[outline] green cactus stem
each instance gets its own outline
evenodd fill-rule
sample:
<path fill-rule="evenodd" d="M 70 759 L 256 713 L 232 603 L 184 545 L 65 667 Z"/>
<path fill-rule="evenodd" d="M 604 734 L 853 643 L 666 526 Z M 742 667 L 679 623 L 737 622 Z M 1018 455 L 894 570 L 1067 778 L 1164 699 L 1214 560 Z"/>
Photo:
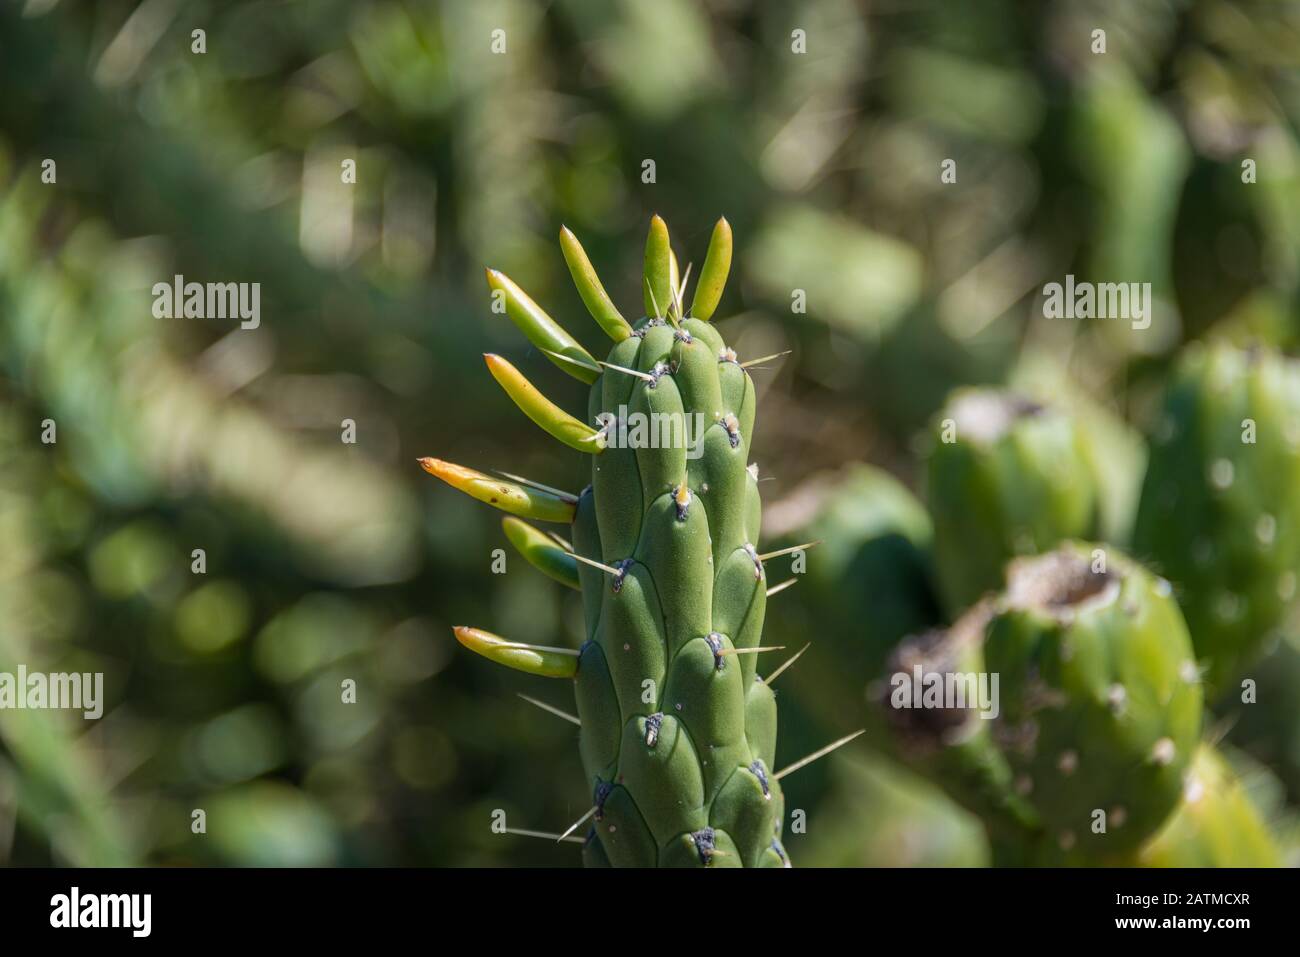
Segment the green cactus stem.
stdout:
<path fill-rule="evenodd" d="M 994 610 L 991 599 L 972 607 L 949 628 L 928 630 L 901 642 L 890 655 L 885 668 L 886 679 L 873 696 L 887 718 L 895 753 L 945 790 L 952 799 L 981 818 L 987 828 L 996 864 L 1021 863 L 1027 846 L 1040 829 L 1037 814 L 1014 789 L 1012 768 L 993 737 L 992 718 L 982 718 L 977 699 L 926 701 L 926 688 L 988 674 L 983 662 L 984 635 Z"/>
<path fill-rule="evenodd" d="M 1000 676 L 1002 707 L 993 732 L 1016 777 L 1014 784 L 1063 852 L 1097 861 L 1133 850 L 1158 827 L 1180 800 L 1183 775 L 1191 760 L 1200 732 L 1202 693 L 1189 636 L 1169 585 L 1113 549 L 1071 542 L 1043 556 L 1015 560 L 1008 570 L 1006 589 L 989 624 L 984 643 L 985 667 Z"/>
<path fill-rule="evenodd" d="M 1014 560 L 1008 568 L 1005 588 L 972 608 L 949 629 L 924 633 L 901 643 L 890 660 L 891 689 L 878 697 L 886 707 L 900 754 L 986 822 L 996 862 L 1014 864 L 1131 862 L 1185 800 L 1189 769 L 1199 744 L 1203 696 L 1190 639 L 1169 585 L 1114 549 L 1071 541 L 1044 555 Z M 901 687 L 910 701 L 917 701 L 936 675 L 968 689 L 964 700 L 935 699 L 918 708 L 897 698 Z M 990 702 L 973 695 L 977 686 L 992 690 Z"/>
<path fill-rule="evenodd" d="M 572 549 L 518 519 L 506 519 L 506 535 L 531 564 L 582 593 L 587 638 L 578 650 L 521 645 L 470 627 L 455 629 L 461 644 L 492 660 L 540 676 L 575 679 L 580 751 L 593 806 L 582 858 L 591 866 L 789 866 L 781 841 L 783 805 L 780 777 L 797 766 L 775 773 L 776 705 L 771 687 L 757 673 L 760 656 L 779 647 L 761 645 L 768 582 L 759 542 L 761 506 L 755 469 L 749 462 L 756 406 L 753 381 L 708 319 L 719 302 L 731 258 L 731 231 L 723 220 L 715 228 L 694 305 L 698 315 L 682 314 L 682 296 L 689 274 L 678 278 L 665 222 L 654 217 L 646 244 L 644 286 L 647 316 L 629 324 L 612 304 L 575 236 L 563 230 L 560 241 L 583 302 L 615 344 L 604 362 L 597 362 L 506 276 L 489 269 L 488 282 L 527 337 L 564 370 L 592 383 L 587 424 L 552 405 L 503 358 L 488 356 L 491 371 L 528 417 L 564 443 L 592 454 L 592 483 L 577 496 L 507 476 L 504 481 L 434 459 L 421 459 L 424 468 L 460 490 L 522 518 L 572 523 Z M 611 426 L 621 411 L 702 426 L 693 437 L 688 428 L 666 434 L 695 440 L 627 444 L 616 441 Z"/>
<path fill-rule="evenodd" d="M 1155 433 L 1134 531 L 1134 550 L 1174 583 L 1209 687 L 1219 691 L 1239 675 L 1295 613 L 1300 569 L 1300 365 L 1264 348 L 1240 349 L 1225 343 L 1191 346 L 1175 371 Z"/>
<path fill-rule="evenodd" d="M 938 416 L 928 466 L 928 502 L 934 524 L 934 558 L 938 587 L 950 614 L 955 615 L 1001 585 L 1003 567 L 1014 556 L 1042 552 L 1069 538 L 1092 538 L 1096 533 L 1099 516 L 1094 467 L 1087 443 L 1072 419 L 1054 407 L 1015 393 L 988 389 L 960 389 Z"/>
<path fill-rule="evenodd" d="M 1210 744 L 1201 744 L 1184 779 L 1182 801 L 1158 832 L 1136 853 L 1131 863 L 1145 867 L 1281 867 L 1281 858 L 1274 838 L 1243 784 L 1220 753 Z"/>

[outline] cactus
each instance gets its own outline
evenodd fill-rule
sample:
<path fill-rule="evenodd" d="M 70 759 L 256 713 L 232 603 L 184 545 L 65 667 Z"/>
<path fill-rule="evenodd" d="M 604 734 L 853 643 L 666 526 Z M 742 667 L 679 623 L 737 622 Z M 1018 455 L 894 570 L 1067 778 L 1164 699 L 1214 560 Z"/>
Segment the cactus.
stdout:
<path fill-rule="evenodd" d="M 793 688 L 805 690 L 799 702 L 829 721 L 842 717 L 847 702 L 860 706 L 862 683 L 878 677 L 891 650 L 903 637 L 939 623 L 941 617 L 931 583 L 930 552 L 932 529 L 925 508 L 902 483 L 882 469 L 857 463 L 836 472 L 819 474 L 805 481 L 767 511 L 766 528 L 782 542 L 798 542 L 793 532 L 821 541 L 816 558 L 799 578 L 800 602 L 776 602 L 768 617 L 785 634 L 817 634 L 819 645 L 830 653 L 814 656 L 791 680 Z"/>
<path fill-rule="evenodd" d="M 1201 744 L 1184 780 L 1183 798 L 1174 812 L 1156 834 L 1137 851 L 1131 863 L 1145 867 L 1279 867 L 1282 858 L 1273 838 L 1241 781 L 1218 751 L 1208 744 Z"/>
<path fill-rule="evenodd" d="M 1189 636 L 1169 585 L 1114 550 L 1071 542 L 1050 554 L 1014 561 L 1008 570 L 1007 588 L 988 627 L 984 647 L 986 668 L 1000 676 L 1002 707 L 994 733 L 1016 777 L 1015 785 L 1064 852 L 1099 860 L 1131 851 L 1164 820 L 1180 799 L 1183 777 L 1199 737 L 1203 700 Z"/>
<path fill-rule="evenodd" d="M 900 646 L 892 661 L 900 682 L 913 681 L 912 667 L 941 675 L 987 674 L 990 688 L 996 675 L 995 716 L 987 721 L 970 704 L 902 711 L 893 703 L 904 750 L 959 801 L 985 819 L 999 862 L 1114 862 L 1134 853 L 1180 803 L 1185 773 L 1198 743 L 1203 702 L 1189 637 L 1169 586 L 1118 552 L 1072 541 L 1045 555 L 1012 561 L 1003 593 L 976 606 L 947 631 L 918 636 Z"/>
<path fill-rule="evenodd" d="M 1217 690 L 1236 677 L 1294 610 L 1300 564 L 1300 367 L 1270 351 L 1219 344 L 1191 346 L 1176 369 L 1156 431 L 1134 531 L 1134 550 L 1175 584 L 1208 687 Z"/>
<path fill-rule="evenodd" d="M 1300 635 L 1293 631 L 1251 669 L 1258 678 L 1251 703 L 1242 702 L 1241 695 L 1230 692 L 1217 703 L 1227 720 L 1233 722 L 1229 735 L 1231 742 L 1263 763 L 1279 778 L 1291 803 L 1300 806 L 1300 709 L 1295 706 L 1300 697 Z"/>
<path fill-rule="evenodd" d="M 1002 569 L 1011 557 L 1046 550 L 1069 538 L 1093 538 L 1098 527 L 1099 507 L 1090 448 L 1073 420 L 1055 408 L 1015 393 L 989 389 L 958 389 L 939 416 L 928 467 L 928 500 L 934 523 L 934 559 L 938 588 L 950 614 L 955 615 L 1001 585 Z"/>
<path fill-rule="evenodd" d="M 748 464 L 756 406 L 754 386 L 744 365 L 708 321 L 718 305 L 731 260 L 731 230 L 724 219 L 715 227 L 690 311 L 682 307 L 687 276 L 679 276 L 664 222 L 655 216 L 646 245 L 644 285 L 646 316 L 630 324 L 610 300 L 576 238 L 566 229 L 560 234 L 563 252 L 584 304 L 615 344 L 604 362 L 595 359 L 507 277 L 489 269 L 488 283 L 512 320 L 556 365 L 591 385 L 587 424 L 557 408 L 501 357 L 487 357 L 493 374 L 525 413 L 554 437 L 592 456 L 592 482 L 577 495 L 511 477 L 497 478 L 433 459 L 420 460 L 426 470 L 469 494 L 510 513 L 506 534 L 530 563 L 582 593 L 587 637 L 580 649 L 523 645 L 471 627 L 456 628 L 460 643 L 492 660 L 537 675 L 575 680 L 580 751 L 593 803 L 583 857 L 587 865 L 789 866 L 781 841 L 783 796 L 773 765 L 777 730 L 774 691 L 756 672 L 763 628 L 767 583 L 758 541 L 761 511 L 756 468 Z M 571 523 L 572 545 L 551 538 L 522 519 Z M 622 411 L 644 414 L 659 442 L 635 441 L 636 423 Z"/>
<path fill-rule="evenodd" d="M 1039 829 L 1037 815 L 1013 786 L 1013 772 L 992 733 L 991 721 L 983 718 L 973 702 L 925 701 L 924 692 L 928 676 L 987 675 L 984 663 L 984 636 L 994 609 L 991 598 L 967 610 L 951 627 L 931 629 L 903 640 L 890 656 L 886 669 L 889 680 L 870 695 L 882 708 L 892 734 L 889 739 L 894 754 L 940 786 L 956 802 L 978 816 L 986 825 L 995 864 L 1025 864 L 1025 848 Z"/>

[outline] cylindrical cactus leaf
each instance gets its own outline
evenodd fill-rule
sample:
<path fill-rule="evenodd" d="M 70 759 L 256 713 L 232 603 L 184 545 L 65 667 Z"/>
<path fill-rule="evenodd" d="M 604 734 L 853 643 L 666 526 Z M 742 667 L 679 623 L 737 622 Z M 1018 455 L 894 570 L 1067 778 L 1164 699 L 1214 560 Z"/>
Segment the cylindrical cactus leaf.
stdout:
<path fill-rule="evenodd" d="M 578 562 L 570 552 L 540 530 L 515 517 L 505 517 L 502 525 L 507 537 L 518 552 L 532 565 L 553 579 L 577 591 L 581 588 L 578 570 Z"/>
<path fill-rule="evenodd" d="M 711 318 L 720 301 L 730 269 L 733 242 L 731 227 L 725 218 L 720 218 L 714 228 L 705 260 L 698 276 L 696 288 L 690 311 L 692 317 L 705 321 Z"/>
<path fill-rule="evenodd" d="M 604 441 L 600 431 L 564 411 L 549 400 L 509 361 L 495 354 L 485 354 L 484 359 L 493 376 L 519 408 L 535 423 L 548 433 L 576 450 L 597 455 L 604 450 Z"/>
<path fill-rule="evenodd" d="M 577 497 L 570 495 L 484 474 L 475 470 L 430 457 L 418 459 L 424 470 L 470 496 L 511 514 L 541 521 L 572 523 L 576 511 Z"/>
<path fill-rule="evenodd" d="M 644 257 L 643 294 L 646 317 L 663 318 L 668 314 L 672 293 L 671 271 L 672 254 L 667 226 L 662 218 L 656 214 L 652 219 L 647 238 Z"/>
<path fill-rule="evenodd" d="M 575 285 L 590 314 L 607 334 L 617 343 L 632 335 L 632 328 L 611 300 L 578 239 L 567 227 L 562 227 L 560 234 L 561 247 Z"/>
<path fill-rule="evenodd" d="M 497 663 L 538 676 L 571 678 L 578 672 L 578 652 L 566 649 L 512 642 L 507 639 L 483 630 L 466 626 L 456 626 L 453 630 L 458 641 L 468 649 Z"/>
<path fill-rule="evenodd" d="M 530 341 L 547 355 L 554 364 L 581 381 L 590 384 L 600 376 L 600 368 L 591 355 L 516 284 L 504 274 L 496 270 L 486 269 L 487 281 L 494 294 L 501 297 L 508 316 Z"/>

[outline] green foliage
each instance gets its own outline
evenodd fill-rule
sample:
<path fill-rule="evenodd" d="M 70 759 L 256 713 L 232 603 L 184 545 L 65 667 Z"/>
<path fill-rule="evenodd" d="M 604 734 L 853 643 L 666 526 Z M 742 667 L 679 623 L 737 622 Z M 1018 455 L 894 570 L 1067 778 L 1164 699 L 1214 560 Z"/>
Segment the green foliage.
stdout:
<path fill-rule="evenodd" d="M 928 519 L 905 491 L 926 486 L 913 441 L 956 387 L 993 383 L 1079 413 L 1092 402 L 1130 432 L 1145 428 L 1179 345 L 1205 334 L 1290 349 L 1298 341 L 1300 151 L 1293 0 L 1146 0 L 1085 6 L 848 1 L 206 4 L 207 53 L 191 52 L 193 24 L 166 4 L 0 4 L 0 652 L 15 666 L 104 670 L 108 709 L 101 725 L 0 714 L 0 860 L 17 863 L 553 864 L 578 862 L 569 845 L 502 837 L 487 826 L 497 808 L 525 827 L 572 820 L 580 763 L 571 727 L 516 699 L 536 678 L 464 662 L 449 626 L 490 608 L 502 631 L 523 644 L 593 632 L 581 596 L 572 592 L 580 563 L 558 541 L 520 523 L 506 533 L 529 561 L 562 584 L 533 572 L 490 574 L 504 545 L 496 520 L 451 496 L 431 494 L 409 461 L 424 448 L 576 490 L 602 455 L 587 446 L 586 386 L 553 383 L 543 404 L 524 375 L 541 384 L 553 367 L 593 379 L 605 351 L 563 339 L 528 349 L 483 296 L 480 263 L 498 264 L 568 326 L 584 303 L 616 343 L 632 333 L 613 302 L 641 303 L 642 246 L 624 241 L 657 209 L 701 249 L 724 208 L 737 233 L 732 256 L 695 256 L 696 317 L 705 317 L 723 261 L 734 262 L 725 339 L 746 357 L 793 352 L 749 369 L 765 410 L 751 456 L 777 544 L 824 538 L 797 584 L 772 597 L 767 630 L 794 649 L 812 643 L 783 677 L 782 750 L 804 754 L 849 720 L 875 723 L 862 692 L 902 634 L 941 625 L 931 573 Z M 971 821 L 936 790 L 864 748 L 894 749 L 882 726 L 833 758 L 782 781 L 791 806 L 808 810 L 807 834 L 786 829 L 799 864 L 982 860 L 970 851 Z M 1259 698 L 1228 682 L 1215 706 L 1230 743 L 1244 746 L 1297 789 L 1293 624 L 1267 657 L 1242 660 Z M 1069 272 L 1094 281 L 1152 281 L 1156 308 L 1145 331 L 1124 323 L 1044 320 L 1038 290 Z M 262 327 L 151 315 L 150 286 L 182 272 L 188 280 L 260 281 Z M 1099 539 L 1124 548 L 1141 456 L 1099 440 Z M 898 482 L 848 480 L 825 520 L 801 533 L 790 508 L 808 479 L 849 459 L 884 467 Z M 499 399 L 481 356 L 507 352 L 515 366 L 493 365 L 527 415 Z M 577 504 L 513 482 L 529 505 L 564 517 Z M 552 254 L 562 222 L 585 237 L 588 252 Z M 502 648 L 563 673 L 575 655 Z M 537 424 L 595 459 L 542 451 Z M 1028 356 L 1054 363 L 1035 389 L 1019 378 Z M 207 578 L 189 571 L 195 547 L 207 549 Z M 978 780 L 986 752 L 953 768 Z M 1088 49 L 1090 31 L 1106 29 L 1108 54 Z M 358 702 L 341 706 L 340 682 L 357 681 Z M 339 443 L 340 419 L 353 419 L 357 444 Z M 208 808 L 209 834 L 194 834 L 194 808 Z M 40 441 L 41 422 L 58 422 L 58 443 Z M 872 784 L 844 768 L 870 759 Z M 1026 859 L 997 840 L 997 860 Z"/>

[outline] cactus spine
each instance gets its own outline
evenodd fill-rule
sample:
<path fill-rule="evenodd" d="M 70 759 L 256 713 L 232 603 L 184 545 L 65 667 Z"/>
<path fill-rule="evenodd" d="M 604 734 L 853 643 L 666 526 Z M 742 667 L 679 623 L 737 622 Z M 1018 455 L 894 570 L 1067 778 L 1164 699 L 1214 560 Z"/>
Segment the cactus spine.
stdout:
<path fill-rule="evenodd" d="M 756 407 L 754 386 L 745 368 L 708 320 L 718 305 L 732 258 L 731 228 L 721 219 L 713 233 L 691 310 L 682 307 L 686 278 L 679 276 L 665 224 L 655 216 L 646 243 L 644 286 L 646 317 L 628 323 L 607 295 L 576 236 L 563 229 L 561 247 L 584 304 L 615 343 L 604 362 L 596 360 L 505 275 L 489 269 L 488 281 L 510 318 L 559 367 L 591 385 L 587 424 L 555 407 L 503 358 L 487 357 L 493 374 L 525 413 L 554 437 L 592 456 L 592 483 L 576 496 L 511 477 L 500 479 L 431 459 L 421 460 L 427 471 L 507 513 L 506 534 L 528 561 L 582 593 L 587 638 L 579 650 L 522 645 L 474 628 L 456 628 L 461 644 L 493 660 L 538 675 L 575 680 L 581 755 L 593 802 L 583 861 L 592 866 L 787 866 L 781 839 L 782 791 L 774 767 L 776 707 L 772 690 L 757 671 L 766 601 L 766 575 L 758 549 L 761 509 L 756 470 L 748 461 Z M 527 524 L 528 518 L 572 524 L 571 548 Z M 637 441 L 624 411 L 659 430 Z"/>

